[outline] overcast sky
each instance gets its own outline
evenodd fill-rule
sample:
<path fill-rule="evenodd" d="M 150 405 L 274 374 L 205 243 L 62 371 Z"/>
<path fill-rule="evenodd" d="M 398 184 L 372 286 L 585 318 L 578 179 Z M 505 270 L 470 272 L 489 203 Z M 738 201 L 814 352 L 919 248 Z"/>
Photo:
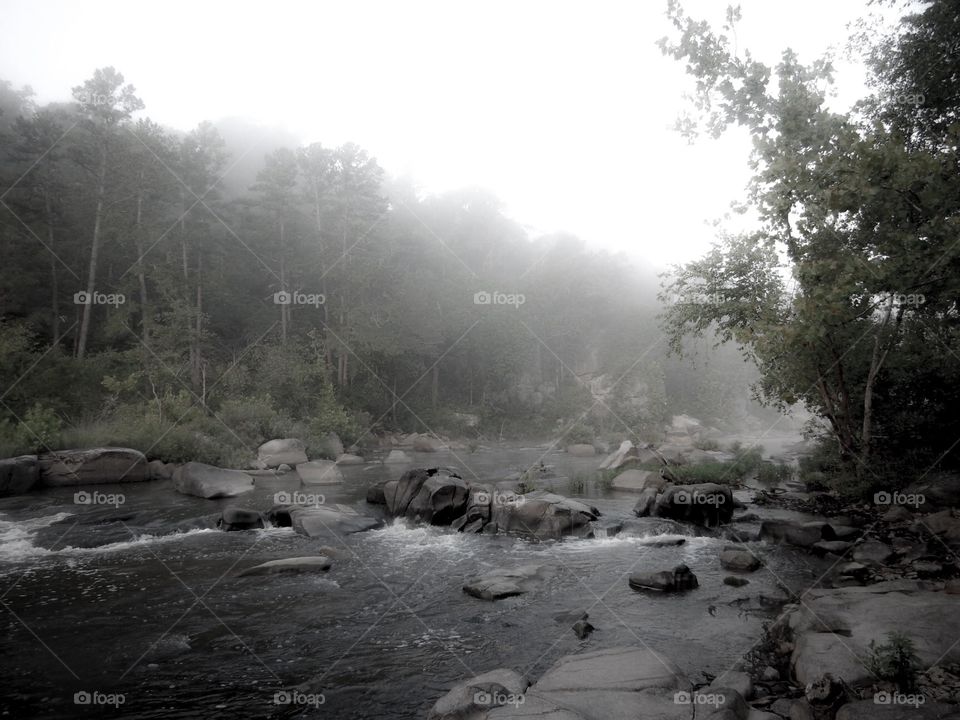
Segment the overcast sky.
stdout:
<path fill-rule="evenodd" d="M 111 2 L 56 0 L 3 0 L 4 21 L 0 30 L 0 77 L 35 88 L 38 101 L 63 100 L 98 67 L 113 65 L 136 86 L 150 118 L 186 130 L 201 122 L 235 115 L 287 129 L 303 139 L 333 145 L 352 140 L 368 150 L 390 174 L 410 174 L 426 192 L 437 192 L 471 185 L 487 187 L 505 202 L 508 213 L 535 232 L 566 229 L 593 246 L 625 251 L 660 265 L 698 257 L 714 237 L 708 223 L 724 214 L 747 182 L 749 142 L 742 133 L 689 146 L 671 130 L 690 85 L 678 64 L 662 56 L 654 43 L 671 30 L 664 16 L 666 0 L 559 2 L 555 0 L 350 2 Z M 861 0 L 745 0 L 737 44 L 772 63 L 788 45 L 808 60 L 847 40 L 847 23 L 868 11 Z M 861 68 L 840 65 L 838 106 L 848 104 L 863 92 Z M 688 13 L 721 24 L 726 3 L 722 0 L 686 0 Z"/>

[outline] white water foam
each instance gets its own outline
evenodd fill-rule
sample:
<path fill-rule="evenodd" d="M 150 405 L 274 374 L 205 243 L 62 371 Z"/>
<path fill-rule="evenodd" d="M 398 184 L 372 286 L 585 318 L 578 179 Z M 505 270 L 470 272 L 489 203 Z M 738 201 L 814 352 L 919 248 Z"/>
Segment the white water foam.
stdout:
<path fill-rule="evenodd" d="M 404 518 L 398 518 L 386 526 L 363 534 L 365 541 L 385 544 L 390 547 L 391 551 L 402 556 L 419 555 L 426 551 L 438 550 L 451 555 L 472 555 L 474 551 L 472 540 L 475 536 L 470 536 L 455 532 L 445 531 L 433 526 L 425 525 L 410 525 Z"/>
<path fill-rule="evenodd" d="M 126 540 L 89 548 L 77 548 L 69 545 L 53 550 L 35 545 L 33 539 L 38 530 L 72 517 L 73 513 L 61 512 L 56 514 L 14 521 L 0 518 L 0 562 L 16 563 L 43 557 L 70 556 L 88 556 L 123 551 L 151 544 L 180 540 L 200 534 L 220 532 L 214 529 L 196 529 L 164 535 L 143 534 Z"/>

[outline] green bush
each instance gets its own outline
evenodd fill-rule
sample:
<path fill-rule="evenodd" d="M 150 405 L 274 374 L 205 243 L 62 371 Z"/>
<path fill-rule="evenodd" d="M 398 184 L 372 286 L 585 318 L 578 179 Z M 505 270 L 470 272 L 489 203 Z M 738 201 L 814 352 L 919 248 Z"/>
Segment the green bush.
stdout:
<path fill-rule="evenodd" d="M 894 631 L 887 633 L 888 642 L 881 644 L 871 641 L 867 661 L 867 668 L 872 674 L 881 679 L 894 682 L 901 692 L 912 692 L 915 688 L 920 667 L 920 663 L 911 640 L 903 634 Z"/>

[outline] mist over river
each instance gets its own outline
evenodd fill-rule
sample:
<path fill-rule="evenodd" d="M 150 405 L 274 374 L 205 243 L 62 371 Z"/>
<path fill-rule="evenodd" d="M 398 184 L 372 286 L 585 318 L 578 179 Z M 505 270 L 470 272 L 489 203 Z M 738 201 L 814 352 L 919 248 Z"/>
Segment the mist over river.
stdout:
<path fill-rule="evenodd" d="M 205 500 L 176 493 L 166 481 L 96 487 L 102 495 L 123 494 L 119 506 L 74 505 L 74 489 L 50 489 L 0 501 L 0 586 L 7 613 L 2 651 L 5 662 L 3 712 L 12 717 L 64 718 L 105 713 L 130 718 L 261 717 L 420 718 L 457 681 L 497 667 L 511 667 L 535 680 L 562 655 L 620 645 L 647 646 L 673 660 L 696 681 L 702 672 L 719 674 L 733 666 L 757 642 L 763 623 L 777 611 L 760 601 L 760 595 L 776 596 L 778 579 L 793 587 L 808 587 L 821 573 L 820 561 L 787 546 L 766 547 L 766 569 L 753 575 L 745 589 L 724 585 L 718 554 L 728 540 L 691 533 L 682 546 L 654 547 L 638 536 L 537 542 L 506 535 L 469 535 L 397 519 L 377 529 L 335 539 L 307 538 L 286 527 L 224 533 L 214 526 L 221 510 L 230 505 L 267 510 L 277 493 L 302 489 L 293 473 L 279 477 L 257 477 L 255 491 L 233 500 Z M 543 458 L 557 473 L 537 486 L 585 499 L 603 513 L 597 526 L 629 517 L 636 495 L 604 490 L 591 480 L 579 494 L 569 478 L 593 471 L 598 461 L 554 452 Z M 457 457 L 450 453 L 417 454 L 412 466 L 441 465 L 461 467 L 465 477 L 496 480 L 540 460 L 544 449 L 500 446 Z M 533 563 L 551 566 L 553 577 L 529 594 L 493 602 L 478 600 L 461 591 L 466 578 L 482 572 Z M 367 486 L 387 477 L 398 477 L 408 467 L 370 463 L 343 467 L 344 484 L 303 489 L 323 493 L 325 504 L 344 504 L 368 515 L 379 511 L 364 501 Z M 626 582 L 630 572 L 671 568 L 685 562 L 699 578 L 700 588 L 685 594 L 659 596 L 634 592 Z M 319 554 L 325 544 L 338 550 L 329 573 L 236 577 L 239 571 L 269 560 Z M 596 630 L 582 641 L 556 614 L 585 609 Z M 107 708 L 74 704 L 75 692 L 122 694 L 123 704 Z M 297 689 L 300 704 L 277 704 L 276 693 Z"/>

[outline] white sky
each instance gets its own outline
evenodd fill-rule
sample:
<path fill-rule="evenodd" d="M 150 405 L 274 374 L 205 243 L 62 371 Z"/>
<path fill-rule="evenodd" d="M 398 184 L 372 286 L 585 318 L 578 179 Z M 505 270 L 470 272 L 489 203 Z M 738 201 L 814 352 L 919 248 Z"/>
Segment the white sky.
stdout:
<path fill-rule="evenodd" d="M 186 130 L 203 121 L 239 116 L 288 129 L 305 140 L 331 145 L 353 140 L 374 155 L 389 173 L 412 175 L 430 193 L 471 185 L 487 187 L 505 201 L 509 214 L 535 231 L 565 230 L 580 235 L 590 246 L 621 250 L 660 265 L 700 256 L 714 237 L 706 223 L 723 215 L 747 182 L 749 142 L 743 133 L 688 146 L 671 130 L 690 85 L 678 64 L 662 56 L 654 41 L 671 31 L 664 15 L 666 0 L 565 2 L 554 0 L 267 2 L 105 2 L 86 0 L 0 0 L 0 77 L 35 88 L 38 101 L 62 100 L 96 68 L 112 64 L 136 87 L 150 118 Z M 865 0 L 744 0 L 737 43 L 770 64 L 790 45 L 807 62 L 831 46 L 843 48 L 848 22 L 866 13 Z M 862 93 L 861 69 L 841 65 L 838 105 L 847 105 Z M 686 0 L 687 13 L 721 25 L 726 0 Z"/>

